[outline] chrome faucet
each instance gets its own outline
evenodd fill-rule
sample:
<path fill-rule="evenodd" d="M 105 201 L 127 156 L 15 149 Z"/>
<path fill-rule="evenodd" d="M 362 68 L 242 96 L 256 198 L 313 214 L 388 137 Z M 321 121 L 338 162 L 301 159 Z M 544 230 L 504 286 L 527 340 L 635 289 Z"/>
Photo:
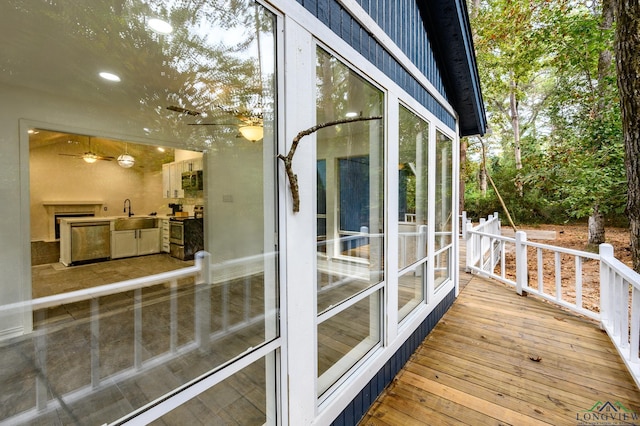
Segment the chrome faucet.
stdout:
<path fill-rule="evenodd" d="M 127 213 L 127 201 L 128 203 L 128 217 L 130 217 L 134 215 L 135 214 L 131 212 L 131 200 L 129 199 L 125 199 L 124 203 L 124 207 L 123 212 Z"/>

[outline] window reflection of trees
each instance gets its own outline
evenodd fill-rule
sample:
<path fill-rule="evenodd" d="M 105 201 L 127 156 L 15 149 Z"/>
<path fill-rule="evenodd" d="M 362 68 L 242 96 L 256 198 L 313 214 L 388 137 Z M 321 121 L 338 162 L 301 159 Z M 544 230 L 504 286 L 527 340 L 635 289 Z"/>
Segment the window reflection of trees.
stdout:
<path fill-rule="evenodd" d="M 273 120 L 274 94 L 274 16 L 254 2 L 248 0 L 210 1 L 111 0 L 92 2 L 59 1 L 46 3 L 37 8 L 25 7 L 21 0 L 9 0 L 2 10 L 8 14 L 3 21 L 14 23 L 16 32 L 28 22 L 28 26 L 40 29 L 32 44 L 42 52 L 54 52 L 57 60 L 51 60 L 51 55 L 33 54 L 22 64 L 11 64 L 7 71 L 20 76 L 22 85 L 37 87 L 48 83 L 38 74 L 25 68 L 47 70 L 49 82 L 73 79 L 73 84 L 66 87 L 64 95 L 86 102 L 108 103 L 136 115 L 132 120 L 144 117 L 153 136 L 172 137 L 188 144 L 201 146 L 205 140 L 214 141 L 223 136 L 226 142 L 234 142 L 237 128 L 248 115 Z M 102 66 L 107 66 L 121 77 L 121 82 L 105 87 L 92 75 Z M 153 17 L 164 19 L 172 25 L 173 32 L 166 35 L 155 33 L 146 26 L 147 20 Z M 201 114 L 192 115 L 166 110 L 171 105 Z M 219 123 L 224 125 L 194 127 L 186 125 L 198 122 Z"/>
<path fill-rule="evenodd" d="M 24 90 L 26 104 L 40 95 L 45 101 L 41 109 L 34 108 L 34 116 L 49 105 L 49 96 L 59 101 L 61 113 L 41 114 L 42 120 L 60 120 L 56 127 L 78 125 L 104 133 L 119 132 L 131 137 L 166 141 L 171 147 L 209 151 L 208 166 L 226 163 L 230 170 L 214 181 L 217 189 L 234 187 L 235 193 L 252 196 L 235 197 L 234 211 L 220 215 L 223 197 L 207 198 L 207 211 L 215 212 L 215 226 L 208 239 L 213 251 L 220 246 L 225 255 L 235 257 L 226 271 L 213 273 L 216 281 L 209 298 L 194 298 L 191 283 L 168 283 L 140 296 L 94 300 L 101 308 L 116 300 L 117 310 L 107 308 L 98 320 L 103 342 L 86 342 L 86 336 L 96 337 L 92 307 L 91 332 L 87 334 L 88 319 L 84 316 L 38 333 L 44 346 L 34 349 L 52 365 L 65 367 L 43 371 L 43 383 L 61 392 L 71 416 L 81 413 L 108 406 L 115 387 L 142 389 L 124 404 L 134 410 L 255 348 L 278 335 L 276 257 L 264 249 L 275 247 L 270 238 L 277 234 L 273 220 L 276 186 L 272 184 L 273 143 L 253 144 L 236 136 L 241 114 L 261 114 L 273 135 L 275 63 L 275 17 L 252 1 L 147 1 L 129 0 L 30 2 L 7 0 L 0 7 L 0 16 L 3 26 L 3 56 L 20 59 L 4 61 L 0 84 Z M 21 375 L 16 383 L 5 383 L 3 397 L 18 389 L 11 397 L 20 403 L 9 404 L 12 414 L 33 403 L 34 397 L 24 398 L 26 389 L 35 386 Z M 207 354 L 190 345 L 196 318 L 209 328 L 201 328 L 214 343 Z M 148 383 L 158 369 L 177 366 L 181 361 L 190 367 L 170 381 Z M 171 22 L 175 32 L 162 36 L 149 30 L 144 23 L 148 17 L 161 17 Z M 244 253 L 220 242 L 224 237 L 241 248 L 265 255 L 248 268 L 239 268 Z M 260 381 L 244 387 L 237 400 L 249 401 L 248 395 L 271 395 Z M 118 84 L 103 83 L 95 74 L 107 65 L 122 78 Z M 194 303 L 210 302 L 210 315 L 195 315 Z M 69 342 L 77 342 L 79 356 L 69 357 L 62 353 Z M 106 373 L 100 389 L 86 388 L 101 372 Z M 144 305 L 144 324 L 128 319 Z M 141 369 L 139 364 L 152 358 L 151 369 Z M 100 356 L 100 363 L 89 369 L 87 362 Z M 219 126 L 188 126 L 197 123 L 224 123 Z M 52 396 L 36 388 L 45 403 Z M 123 415 L 122 411 L 107 410 L 110 417 Z M 257 403 L 263 418 L 267 418 L 264 404 Z M 185 109 L 184 113 L 166 108 L 172 105 Z M 74 372 L 73 381 L 66 378 L 64 372 Z M 142 361 L 134 360 L 134 346 Z M 42 413 L 39 406 L 31 411 L 37 415 Z M 208 172 L 222 174 L 210 166 Z M 148 325 L 147 318 L 159 318 Z M 261 375 L 269 374 L 263 365 Z"/>

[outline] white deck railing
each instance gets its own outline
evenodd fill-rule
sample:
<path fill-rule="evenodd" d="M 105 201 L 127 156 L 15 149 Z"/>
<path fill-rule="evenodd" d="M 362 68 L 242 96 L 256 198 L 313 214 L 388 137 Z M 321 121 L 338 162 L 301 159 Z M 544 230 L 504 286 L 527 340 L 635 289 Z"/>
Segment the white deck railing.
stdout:
<path fill-rule="evenodd" d="M 86 355 L 90 362 L 90 376 L 87 384 L 62 395 L 51 395 L 47 381 L 48 347 L 50 339 L 46 325 L 32 333 L 34 347 L 36 375 L 34 387 L 35 394 L 33 407 L 9 418 L 0 418 L 0 425 L 7 425 L 28 423 L 49 412 L 60 408 L 62 400 L 67 404 L 79 401 L 114 384 L 148 372 L 152 369 L 193 351 L 207 351 L 212 343 L 249 325 L 265 320 L 265 313 L 252 314 L 250 283 L 245 278 L 261 271 L 264 265 L 265 258 L 272 259 L 274 254 L 249 257 L 212 264 L 210 253 L 200 252 L 196 254 L 194 266 L 106 285 L 0 306 L 0 315 L 14 315 L 25 312 L 33 312 L 37 320 L 44 323 L 46 309 L 87 300 L 90 304 L 89 321 L 91 339 Z M 100 369 L 105 360 L 100 357 L 100 339 L 101 321 L 105 316 L 100 309 L 100 297 L 120 294 L 133 290 L 133 363 L 106 377 Z M 167 351 L 145 359 L 142 335 L 143 331 L 142 311 L 143 307 L 142 289 L 159 284 L 169 285 L 169 343 Z M 179 330 L 178 292 L 184 278 L 193 278 L 191 282 L 194 286 L 193 339 L 178 345 L 178 335 L 185 330 Z M 231 285 L 244 285 L 243 293 L 242 320 L 231 323 L 229 310 L 233 308 L 236 315 L 237 308 L 227 303 Z M 222 321 L 214 331 L 211 322 L 211 286 L 221 286 L 222 305 L 215 308 Z M 12 367 L 0 364 L 0 368 Z"/>
<path fill-rule="evenodd" d="M 601 259 L 600 264 L 601 290 L 601 324 L 611 338 L 638 386 L 640 387 L 640 361 L 639 357 L 640 339 L 640 275 L 614 257 L 613 246 L 604 243 L 600 248 Z"/>
<path fill-rule="evenodd" d="M 462 237 L 466 243 L 466 271 L 492 278 L 513 286 L 518 294 L 529 293 L 600 322 L 601 326 L 608 334 L 632 375 L 638 387 L 640 387 L 640 275 L 614 257 L 612 245 L 602 243 L 597 254 L 528 241 L 525 232 L 517 231 L 514 238 L 502 236 L 498 214 L 491 215 L 474 227 L 463 212 L 463 228 Z M 600 304 L 585 306 L 583 297 L 586 290 L 595 290 L 584 285 L 587 280 L 594 281 Z M 584 262 L 599 261 L 599 280 L 583 271 Z M 569 262 L 573 265 L 573 280 L 562 276 L 562 268 Z M 528 260 L 529 255 L 535 255 L 534 267 L 530 268 Z M 531 276 L 535 276 L 535 283 L 530 282 Z"/>

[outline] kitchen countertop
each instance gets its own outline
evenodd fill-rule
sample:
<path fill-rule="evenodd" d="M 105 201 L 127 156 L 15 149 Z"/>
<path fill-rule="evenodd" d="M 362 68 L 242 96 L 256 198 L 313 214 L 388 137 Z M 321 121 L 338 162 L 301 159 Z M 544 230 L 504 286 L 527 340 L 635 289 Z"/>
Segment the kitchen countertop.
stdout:
<path fill-rule="evenodd" d="M 119 219 L 127 219 L 130 217 L 126 216 L 111 216 L 89 217 L 85 217 L 63 218 L 60 219 L 61 223 L 65 223 L 69 224 L 73 223 L 94 222 L 108 222 L 113 221 Z M 164 217 L 144 215 L 135 215 L 130 218 L 152 218 L 163 219 Z"/>

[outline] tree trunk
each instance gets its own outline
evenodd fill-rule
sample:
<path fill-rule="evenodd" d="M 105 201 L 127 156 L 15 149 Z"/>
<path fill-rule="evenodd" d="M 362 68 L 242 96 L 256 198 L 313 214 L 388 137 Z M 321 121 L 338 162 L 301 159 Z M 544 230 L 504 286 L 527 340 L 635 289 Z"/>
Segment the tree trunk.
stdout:
<path fill-rule="evenodd" d="M 518 106 L 516 92 L 517 86 L 515 81 L 511 81 L 510 98 L 510 105 L 511 121 L 514 138 L 514 150 L 515 166 L 517 173 L 515 185 L 516 185 L 517 193 L 521 198 L 523 195 L 523 187 L 522 178 L 520 175 L 520 171 L 522 168 L 522 161 L 519 120 Z"/>
<path fill-rule="evenodd" d="M 604 49 L 599 53 L 598 64 L 598 91 L 597 114 L 599 117 L 607 106 L 605 102 L 606 94 L 607 81 L 611 74 L 611 66 L 613 58 L 612 51 L 609 49 Z M 613 4 L 615 0 L 602 0 L 602 14 L 600 28 L 604 31 L 608 31 L 613 27 L 614 17 Z"/>
<path fill-rule="evenodd" d="M 622 120 L 625 148 L 625 166 L 628 187 L 626 213 L 630 223 L 630 235 L 631 251 L 634 269 L 640 273 L 640 77 L 640 36 L 640 3 L 636 0 L 615 0 L 616 36 L 615 51 Z"/>
<path fill-rule="evenodd" d="M 599 53 L 598 64 L 598 74 L 597 101 L 594 106 L 595 110 L 595 115 L 599 120 L 606 107 L 607 91 L 607 80 L 610 76 L 611 72 L 612 54 L 611 50 L 605 48 Z M 601 244 L 605 242 L 605 224 L 604 217 L 597 204 L 595 204 L 588 222 L 588 244 Z M 602 0 L 601 30 L 606 31 L 612 28 L 614 16 L 613 11 L 613 0 Z M 593 142 L 600 144 L 608 142 L 597 140 Z"/>
<path fill-rule="evenodd" d="M 599 210 L 598 206 L 596 204 L 593 208 L 592 213 L 588 220 L 588 243 L 591 244 L 597 245 L 601 244 L 605 242 L 605 237 L 604 216 Z"/>
<path fill-rule="evenodd" d="M 478 177 L 479 189 L 483 197 L 487 196 L 486 195 L 487 189 L 487 175 L 485 171 L 486 166 L 483 161 L 480 169 L 478 173 Z"/>
<path fill-rule="evenodd" d="M 479 12 L 480 6 L 480 0 L 473 0 L 472 3 L 471 18 L 476 18 Z"/>

